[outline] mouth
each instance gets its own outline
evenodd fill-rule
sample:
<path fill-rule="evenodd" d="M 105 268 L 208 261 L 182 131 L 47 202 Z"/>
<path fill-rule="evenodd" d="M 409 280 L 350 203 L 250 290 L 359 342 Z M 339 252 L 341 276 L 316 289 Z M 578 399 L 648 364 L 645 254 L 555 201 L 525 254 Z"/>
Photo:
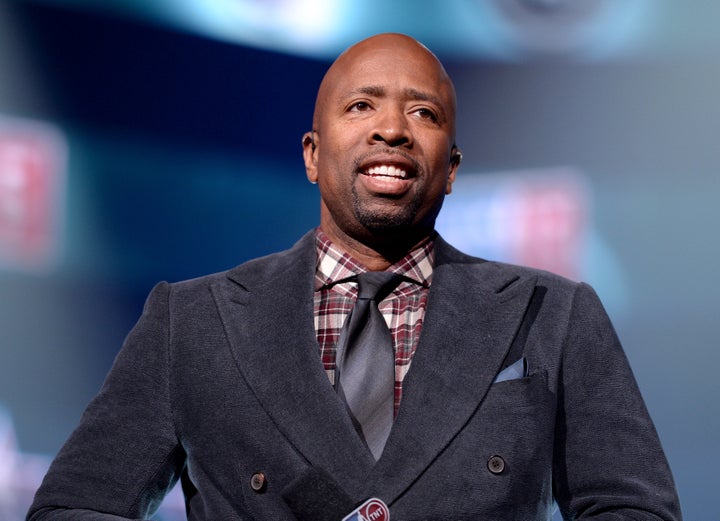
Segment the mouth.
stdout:
<path fill-rule="evenodd" d="M 398 151 L 390 151 L 377 153 L 365 157 L 357 163 L 357 173 L 374 178 L 387 178 L 387 180 L 408 180 L 417 177 L 419 167 L 415 160 Z"/>
<path fill-rule="evenodd" d="M 411 176 L 408 169 L 404 167 L 391 164 L 381 164 L 377 165 L 371 166 L 360 173 L 371 177 L 404 180 L 411 178 Z"/>
<path fill-rule="evenodd" d="M 368 193 L 385 198 L 401 198 L 410 190 L 417 176 L 417 169 L 411 161 L 400 160 L 396 157 L 377 158 L 360 165 L 358 172 L 362 185 Z"/>

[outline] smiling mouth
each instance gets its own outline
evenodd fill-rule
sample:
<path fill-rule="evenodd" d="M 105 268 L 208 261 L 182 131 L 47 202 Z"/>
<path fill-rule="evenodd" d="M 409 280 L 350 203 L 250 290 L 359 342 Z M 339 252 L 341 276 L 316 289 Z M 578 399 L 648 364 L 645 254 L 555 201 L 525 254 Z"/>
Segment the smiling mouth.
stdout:
<path fill-rule="evenodd" d="M 410 178 L 410 176 L 406 170 L 393 165 L 377 165 L 367 169 L 363 174 L 372 177 L 404 180 Z"/>

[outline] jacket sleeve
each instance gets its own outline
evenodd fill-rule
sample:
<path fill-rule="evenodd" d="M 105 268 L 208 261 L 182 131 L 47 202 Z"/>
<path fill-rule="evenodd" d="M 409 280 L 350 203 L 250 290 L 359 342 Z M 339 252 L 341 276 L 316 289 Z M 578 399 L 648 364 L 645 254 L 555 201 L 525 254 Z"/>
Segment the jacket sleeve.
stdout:
<path fill-rule="evenodd" d="M 581 284 L 576 292 L 569 320 L 558 389 L 558 409 L 553 476 L 555 498 L 565 519 L 622 520 L 680 520 L 681 516 L 673 479 L 659 440 L 617 336 L 598 298 L 589 286 Z"/>
<path fill-rule="evenodd" d="M 28 521 L 78 519 L 113 521 L 145 518 L 156 510 L 165 495 L 176 482 L 184 466 L 184 454 L 175 434 L 170 404 L 168 378 L 169 303 L 170 285 L 162 282 L 154 288 L 147 300 L 142 316 L 127 338 L 100 391 L 84 412 L 79 425 L 57 455 L 36 495 L 27 517 Z"/>

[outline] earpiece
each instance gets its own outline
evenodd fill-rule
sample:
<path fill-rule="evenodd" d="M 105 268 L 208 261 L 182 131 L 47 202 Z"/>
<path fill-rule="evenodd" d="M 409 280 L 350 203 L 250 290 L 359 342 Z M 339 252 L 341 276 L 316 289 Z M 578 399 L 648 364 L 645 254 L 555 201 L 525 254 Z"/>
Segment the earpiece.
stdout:
<path fill-rule="evenodd" d="M 461 162 L 463 157 L 462 154 L 459 149 L 456 148 L 454 152 L 452 153 L 451 158 L 450 160 L 452 165 L 459 165 Z"/>

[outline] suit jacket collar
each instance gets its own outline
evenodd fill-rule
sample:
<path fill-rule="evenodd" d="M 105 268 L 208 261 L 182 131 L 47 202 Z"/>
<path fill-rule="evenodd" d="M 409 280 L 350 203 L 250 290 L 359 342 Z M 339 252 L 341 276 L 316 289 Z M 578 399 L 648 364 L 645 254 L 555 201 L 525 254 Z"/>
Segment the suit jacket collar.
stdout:
<path fill-rule="evenodd" d="M 313 284 L 315 268 L 314 234 L 311 230 L 290 250 L 241 265 L 228 273 L 231 283 L 219 283 L 212 288 L 239 370 L 278 427 L 311 465 L 325 469 L 357 500 L 375 494 L 390 504 L 414 481 L 460 430 L 480 404 L 500 367 L 521 321 L 534 285 L 534 280 L 522 277 L 510 269 L 463 254 L 438 237 L 436 241 L 436 261 L 421 338 L 404 385 L 403 401 L 382 457 L 376 464 L 356 433 L 341 401 L 333 390 L 320 362 L 313 318 Z"/>

